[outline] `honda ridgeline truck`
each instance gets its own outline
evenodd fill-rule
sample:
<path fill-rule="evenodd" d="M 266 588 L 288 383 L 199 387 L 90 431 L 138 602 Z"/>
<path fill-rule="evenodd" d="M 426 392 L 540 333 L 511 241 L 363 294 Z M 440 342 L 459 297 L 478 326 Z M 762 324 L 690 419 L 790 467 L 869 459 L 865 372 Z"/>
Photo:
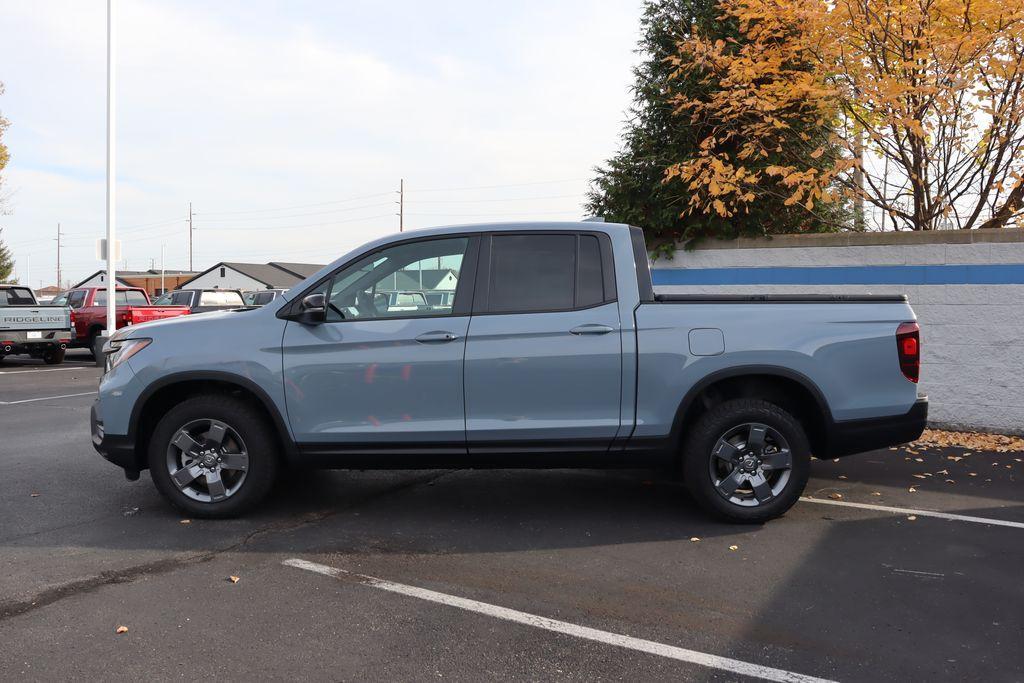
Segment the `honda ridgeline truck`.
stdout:
<path fill-rule="evenodd" d="M 57 305 L 39 305 L 31 288 L 24 286 L 0 284 L 0 361 L 7 355 L 24 354 L 43 360 L 47 364 L 59 364 L 63 362 L 67 346 L 72 342 L 73 334 L 72 314 L 67 306 Z"/>
<path fill-rule="evenodd" d="M 625 225 L 584 222 L 456 226 L 403 233 L 375 241 L 342 257 L 263 308 L 189 316 L 122 328 L 106 346 L 106 369 L 91 416 L 94 447 L 133 480 L 146 468 L 162 495 L 191 517 L 225 517 L 248 511 L 266 495 L 281 468 L 580 467 L 643 467 L 664 463 L 679 468 L 692 495 L 704 508 L 732 520 L 753 523 L 780 515 L 796 502 L 807 482 L 811 457 L 832 458 L 915 440 L 926 425 L 927 399 L 918 395 L 919 334 L 914 315 L 904 296 L 700 296 L 655 294 L 642 230 Z M 455 295 L 392 307 L 390 292 L 408 290 L 411 281 L 455 286 Z"/>

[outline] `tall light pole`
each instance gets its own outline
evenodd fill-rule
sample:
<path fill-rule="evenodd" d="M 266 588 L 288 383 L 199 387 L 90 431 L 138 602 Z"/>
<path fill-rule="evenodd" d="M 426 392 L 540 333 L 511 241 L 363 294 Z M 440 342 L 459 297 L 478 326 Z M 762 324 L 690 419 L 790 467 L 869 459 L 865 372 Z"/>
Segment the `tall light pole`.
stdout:
<path fill-rule="evenodd" d="M 116 330 L 116 261 L 115 170 L 115 75 L 114 71 L 115 49 L 115 37 L 114 0 L 107 0 L 107 83 L 106 136 L 106 233 L 107 297 L 106 336 L 111 337 Z"/>
<path fill-rule="evenodd" d="M 165 247 L 166 245 L 162 243 L 161 246 L 161 255 L 160 259 L 161 271 L 161 296 L 166 292 L 165 281 L 165 272 L 164 261 Z"/>

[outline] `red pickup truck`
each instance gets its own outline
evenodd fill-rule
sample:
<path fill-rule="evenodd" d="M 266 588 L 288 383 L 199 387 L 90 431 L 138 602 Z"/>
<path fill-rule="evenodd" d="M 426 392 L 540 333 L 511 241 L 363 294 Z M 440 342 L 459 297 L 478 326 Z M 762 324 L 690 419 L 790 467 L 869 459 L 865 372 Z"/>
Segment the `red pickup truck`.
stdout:
<path fill-rule="evenodd" d="M 70 306 L 72 322 L 76 332 L 72 346 L 92 348 L 96 337 L 106 326 L 107 302 L 107 289 L 103 287 L 75 288 L 63 293 L 54 299 L 52 304 Z M 130 325 L 189 314 L 190 310 L 187 306 L 152 306 L 146 291 L 140 288 L 117 287 L 116 325 L 118 329 Z"/>

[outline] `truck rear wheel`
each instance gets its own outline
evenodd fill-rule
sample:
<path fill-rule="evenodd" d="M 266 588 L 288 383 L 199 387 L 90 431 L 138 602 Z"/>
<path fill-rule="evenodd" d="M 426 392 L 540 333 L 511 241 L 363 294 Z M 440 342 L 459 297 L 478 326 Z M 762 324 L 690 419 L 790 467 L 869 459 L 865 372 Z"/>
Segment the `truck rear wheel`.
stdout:
<path fill-rule="evenodd" d="M 148 457 L 151 476 L 160 493 L 173 505 L 192 517 L 217 518 L 237 516 L 253 508 L 269 493 L 278 472 L 277 440 L 263 415 L 249 403 L 231 396 L 205 395 L 188 399 L 173 408 L 160 420 L 150 440 Z"/>
<path fill-rule="evenodd" d="M 683 454 L 683 471 L 687 488 L 704 509 L 735 522 L 760 523 L 782 515 L 797 502 L 807 483 L 810 466 L 810 446 L 803 427 L 790 413 L 770 402 L 753 399 L 735 399 L 715 406 L 699 418 L 686 439 Z"/>
<path fill-rule="evenodd" d="M 50 349 L 45 352 L 42 358 L 45 364 L 52 365 L 61 364 L 65 358 L 65 349 Z"/>

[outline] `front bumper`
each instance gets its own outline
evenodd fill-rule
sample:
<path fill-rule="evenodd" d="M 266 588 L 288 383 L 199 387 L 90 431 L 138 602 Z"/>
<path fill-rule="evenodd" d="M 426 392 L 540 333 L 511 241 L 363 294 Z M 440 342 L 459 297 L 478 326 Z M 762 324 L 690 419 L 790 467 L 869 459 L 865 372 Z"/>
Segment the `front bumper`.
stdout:
<path fill-rule="evenodd" d="M 130 436 L 105 434 L 99 400 L 95 400 L 91 409 L 90 420 L 90 426 L 93 446 L 98 453 L 110 462 L 124 469 L 127 477 L 132 480 L 137 479 L 140 471 L 143 467 L 137 454 L 134 441 Z"/>
<path fill-rule="evenodd" d="M 836 422 L 831 423 L 826 440 L 826 453 L 817 457 L 834 458 L 904 444 L 918 439 L 926 428 L 928 412 L 928 398 L 923 396 L 918 398 L 908 412 L 902 415 Z"/>

